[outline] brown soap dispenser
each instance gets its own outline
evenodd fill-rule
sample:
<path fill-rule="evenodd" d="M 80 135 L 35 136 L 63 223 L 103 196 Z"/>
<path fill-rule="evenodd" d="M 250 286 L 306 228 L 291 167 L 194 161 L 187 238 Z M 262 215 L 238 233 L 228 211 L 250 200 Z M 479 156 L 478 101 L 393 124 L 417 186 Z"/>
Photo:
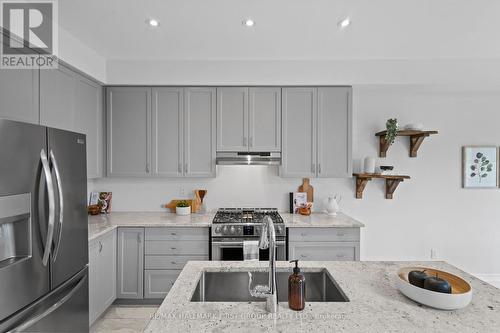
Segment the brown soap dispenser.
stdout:
<path fill-rule="evenodd" d="M 289 263 L 295 263 L 295 267 L 293 269 L 293 274 L 290 275 L 288 281 L 288 298 L 289 308 L 296 311 L 302 311 L 305 307 L 305 302 L 306 282 L 304 276 L 300 273 L 300 269 L 298 266 L 298 260 L 293 260 Z"/>

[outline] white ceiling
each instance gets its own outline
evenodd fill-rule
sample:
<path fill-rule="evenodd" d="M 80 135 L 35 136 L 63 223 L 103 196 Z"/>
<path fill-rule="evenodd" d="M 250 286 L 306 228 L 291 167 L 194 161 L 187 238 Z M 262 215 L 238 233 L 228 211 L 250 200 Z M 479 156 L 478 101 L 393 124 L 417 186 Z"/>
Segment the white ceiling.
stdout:
<path fill-rule="evenodd" d="M 60 24 L 84 43 L 108 60 L 122 59 L 126 60 L 157 59 L 165 60 L 268 59 L 391 59 L 500 58 L 500 1 L 492 0 L 175 0 L 59 0 Z M 352 25 L 340 32 L 336 23 L 347 16 L 352 19 Z M 153 29 L 144 23 L 149 16 L 160 20 L 160 28 Z M 253 18 L 257 24 L 252 28 L 243 27 L 242 20 L 247 17 Z"/>

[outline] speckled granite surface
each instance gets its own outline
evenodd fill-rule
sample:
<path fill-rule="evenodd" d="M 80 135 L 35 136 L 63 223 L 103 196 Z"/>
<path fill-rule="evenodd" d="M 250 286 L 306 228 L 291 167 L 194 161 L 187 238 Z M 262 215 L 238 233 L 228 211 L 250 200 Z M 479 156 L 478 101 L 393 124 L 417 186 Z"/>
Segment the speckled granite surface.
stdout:
<path fill-rule="evenodd" d="M 500 332 L 500 290 L 444 262 L 302 262 L 303 271 L 314 270 L 325 267 L 351 301 L 344 303 L 306 303 L 305 311 L 297 312 L 288 309 L 287 303 L 279 303 L 279 314 L 274 318 L 265 311 L 263 302 L 239 303 L 229 303 L 215 302 L 209 303 L 189 302 L 203 270 L 212 271 L 261 271 L 267 269 L 267 263 L 243 262 L 189 262 L 184 269 L 148 326 L 145 331 L 150 333 L 169 332 L 427 332 Z M 442 311 L 419 305 L 402 295 L 395 287 L 395 279 L 398 268 L 404 266 L 429 266 L 459 275 L 471 284 L 474 292 L 472 303 L 465 309 L 453 311 Z M 278 265 L 278 270 L 291 271 L 291 265 L 281 261 Z"/>
<path fill-rule="evenodd" d="M 158 227 L 167 226 L 190 227 L 210 227 L 215 213 L 215 212 L 204 214 L 192 214 L 188 216 L 179 216 L 175 214 L 163 212 L 114 212 L 108 215 L 89 216 L 89 241 L 98 237 L 120 226 L 137 227 Z M 358 221 L 346 215 L 341 213 L 336 216 L 329 216 L 325 214 L 316 213 L 309 216 L 296 215 L 285 213 L 280 213 L 287 227 L 363 227 L 364 225 Z"/>

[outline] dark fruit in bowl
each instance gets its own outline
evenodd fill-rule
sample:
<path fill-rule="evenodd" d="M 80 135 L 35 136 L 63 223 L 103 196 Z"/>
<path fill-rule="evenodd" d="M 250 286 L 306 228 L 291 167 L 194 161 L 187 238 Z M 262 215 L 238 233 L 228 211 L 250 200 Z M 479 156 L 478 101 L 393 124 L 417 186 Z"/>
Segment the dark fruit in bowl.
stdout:
<path fill-rule="evenodd" d="M 415 271 L 417 270 L 409 272 L 408 277 L 408 279 L 409 283 L 415 286 L 422 288 L 424 288 L 424 281 L 429 277 L 425 272 L 425 270 L 421 271 Z"/>
<path fill-rule="evenodd" d="M 444 279 L 440 278 L 439 278 L 436 273 L 436 276 L 429 277 L 425 279 L 424 284 L 424 289 L 426 289 L 432 291 L 450 294 L 452 293 L 452 289 L 450 283 Z"/>

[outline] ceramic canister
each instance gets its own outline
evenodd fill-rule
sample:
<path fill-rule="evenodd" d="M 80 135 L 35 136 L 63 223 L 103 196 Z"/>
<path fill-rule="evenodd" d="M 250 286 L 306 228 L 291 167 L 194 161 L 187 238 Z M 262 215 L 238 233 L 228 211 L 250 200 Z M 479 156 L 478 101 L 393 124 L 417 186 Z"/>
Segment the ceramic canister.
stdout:
<path fill-rule="evenodd" d="M 364 162 L 364 172 L 367 173 L 375 173 L 375 158 L 371 157 L 365 157 Z"/>

